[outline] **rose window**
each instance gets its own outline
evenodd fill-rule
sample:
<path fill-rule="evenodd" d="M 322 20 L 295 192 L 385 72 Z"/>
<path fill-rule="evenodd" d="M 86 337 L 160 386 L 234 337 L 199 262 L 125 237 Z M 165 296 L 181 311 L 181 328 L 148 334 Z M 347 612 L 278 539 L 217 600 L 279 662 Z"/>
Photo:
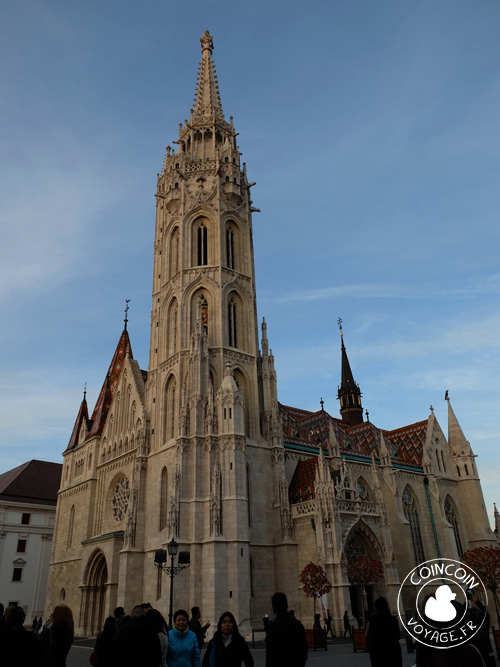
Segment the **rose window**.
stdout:
<path fill-rule="evenodd" d="M 122 477 L 115 486 L 112 499 L 112 510 L 115 521 L 120 522 L 124 517 L 127 511 L 130 495 L 130 488 L 128 479 L 126 477 Z"/>

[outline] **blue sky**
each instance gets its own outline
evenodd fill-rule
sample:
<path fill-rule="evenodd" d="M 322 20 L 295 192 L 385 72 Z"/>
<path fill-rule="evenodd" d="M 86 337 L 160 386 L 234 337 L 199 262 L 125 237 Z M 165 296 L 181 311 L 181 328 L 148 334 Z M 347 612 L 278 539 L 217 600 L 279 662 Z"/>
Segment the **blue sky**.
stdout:
<path fill-rule="evenodd" d="M 192 107 L 202 31 L 210 29 L 224 112 L 233 117 L 250 180 L 254 182 L 254 234 L 259 318 L 265 315 L 278 373 L 279 398 L 284 403 L 315 411 L 322 396 L 327 410 L 336 415 L 340 360 L 337 318 L 341 315 L 350 362 L 372 422 L 388 430 L 427 418 L 431 403 L 446 434 L 445 389 L 476 455 L 490 517 L 499 479 L 500 377 L 499 159 L 500 155 L 500 5 L 496 0 L 421 2 L 399 0 L 248 3 L 194 1 L 185 6 L 170 2 L 23 0 L 0 8 L 0 174 L 1 226 L 0 297 L 3 319 L 0 335 L 0 473 L 34 457 L 61 462 L 86 382 L 92 408 L 122 329 L 125 298 L 130 298 L 129 328 L 135 358 L 147 369 L 156 181 L 166 150 Z"/>

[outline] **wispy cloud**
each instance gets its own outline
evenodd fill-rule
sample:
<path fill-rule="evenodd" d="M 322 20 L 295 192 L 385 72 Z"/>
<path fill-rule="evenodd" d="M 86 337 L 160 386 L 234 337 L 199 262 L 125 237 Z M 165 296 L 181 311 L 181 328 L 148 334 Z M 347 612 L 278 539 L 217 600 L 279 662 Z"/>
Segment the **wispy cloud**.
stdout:
<path fill-rule="evenodd" d="M 482 294 L 500 294 L 500 274 L 495 274 L 477 279 L 470 284 L 457 287 L 443 288 L 421 284 L 417 285 L 397 284 L 369 284 L 371 283 L 341 285 L 306 291 L 298 291 L 272 299 L 268 299 L 269 302 L 281 303 L 285 304 L 294 302 L 322 301 L 338 298 L 380 299 L 417 299 L 470 297 Z"/>

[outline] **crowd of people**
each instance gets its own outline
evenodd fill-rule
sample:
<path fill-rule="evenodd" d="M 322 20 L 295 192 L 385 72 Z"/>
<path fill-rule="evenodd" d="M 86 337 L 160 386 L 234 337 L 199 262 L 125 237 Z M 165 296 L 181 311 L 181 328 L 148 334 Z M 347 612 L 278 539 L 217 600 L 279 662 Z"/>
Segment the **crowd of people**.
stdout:
<path fill-rule="evenodd" d="M 239 632 L 237 620 L 229 610 L 219 617 L 216 631 L 208 643 L 202 659 L 202 651 L 210 621 L 202 625 L 200 607 L 191 608 L 191 619 L 185 609 L 179 609 L 173 615 L 173 627 L 169 630 L 163 614 L 148 603 L 136 605 L 127 617 L 123 607 L 116 607 L 114 614 L 106 619 L 90 657 L 92 667 L 243 667 L 254 667 L 254 661 L 246 641 Z M 57 605 L 48 621 L 42 627 L 42 619 L 33 619 L 32 633 L 25 628 L 25 612 L 21 606 L 8 607 L 4 615 L 4 608 L 0 603 L 0 665 L 11 667 L 66 667 L 66 659 L 74 638 L 74 624 L 71 609 L 65 604 Z M 266 667 L 304 667 L 308 657 L 308 647 L 305 628 L 295 617 L 293 610 L 289 610 L 285 593 L 275 593 L 271 600 L 274 618 L 264 617 L 266 652 Z M 474 595 L 468 613 L 471 618 L 485 618 L 473 641 L 457 648 L 443 651 L 416 644 L 416 667 L 493 667 L 495 663 L 489 638 L 489 615 L 482 604 Z M 375 601 L 375 611 L 366 621 L 366 637 L 372 667 L 402 667 L 401 635 L 397 619 L 390 611 L 387 601 L 381 597 Z M 352 631 L 347 610 L 343 616 L 344 636 Z M 332 617 L 328 609 L 325 618 L 326 630 L 331 631 Z M 318 613 L 314 623 L 320 627 Z"/>
<path fill-rule="evenodd" d="M 66 657 L 74 639 L 74 625 L 72 611 L 68 606 L 63 604 L 57 605 L 46 624 L 41 626 L 42 619 L 37 620 L 36 628 L 33 622 L 33 632 L 28 631 L 25 627 L 25 613 L 23 608 L 19 606 L 12 606 L 7 608 L 4 614 L 4 606 L 0 603 L 0 664 L 10 667 L 66 667 Z"/>

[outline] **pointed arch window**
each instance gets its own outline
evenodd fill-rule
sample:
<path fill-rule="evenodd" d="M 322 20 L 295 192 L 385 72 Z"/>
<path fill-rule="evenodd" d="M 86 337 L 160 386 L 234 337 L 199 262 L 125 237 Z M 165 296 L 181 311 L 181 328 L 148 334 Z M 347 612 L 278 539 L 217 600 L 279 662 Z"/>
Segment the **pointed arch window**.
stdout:
<path fill-rule="evenodd" d="M 67 548 L 70 548 L 72 545 L 73 533 L 74 527 L 75 507 L 73 504 L 70 511 L 69 525 L 68 528 L 68 533 Z"/>
<path fill-rule="evenodd" d="M 172 234 L 171 240 L 170 251 L 170 277 L 175 276 L 179 272 L 180 244 L 180 232 L 178 227 L 176 227 Z"/>
<path fill-rule="evenodd" d="M 233 347 L 237 347 L 237 307 L 234 299 L 231 299 L 228 304 L 228 340 L 229 346 Z"/>
<path fill-rule="evenodd" d="M 165 439 L 168 440 L 174 438 L 175 432 L 176 386 L 176 381 L 174 376 L 171 376 L 166 385 L 165 400 Z"/>
<path fill-rule="evenodd" d="M 403 494 L 403 509 L 406 519 L 409 521 L 414 554 L 417 564 L 425 561 L 423 546 L 416 503 L 413 495 L 407 487 Z"/>
<path fill-rule="evenodd" d="M 447 496 L 444 507 L 445 511 L 445 515 L 447 520 L 452 527 L 455 539 L 457 550 L 459 557 L 462 557 L 463 551 L 460 535 L 458 523 L 454 507 L 451 501 L 449 496 Z"/>
<path fill-rule="evenodd" d="M 177 300 L 174 299 L 170 305 L 168 315 L 168 333 L 167 350 L 169 354 L 173 354 L 177 352 L 178 346 L 178 305 Z"/>
<path fill-rule="evenodd" d="M 235 266 L 234 251 L 234 232 L 232 228 L 228 227 L 226 231 L 226 263 L 227 267 L 234 270 Z"/>
<path fill-rule="evenodd" d="M 197 230 L 197 262 L 198 266 L 203 266 L 208 264 L 208 235 L 207 228 L 204 223 L 199 223 Z"/>
<path fill-rule="evenodd" d="M 166 467 L 164 467 L 161 474 L 160 502 L 159 531 L 163 530 L 167 526 L 168 512 L 168 471 Z"/>

